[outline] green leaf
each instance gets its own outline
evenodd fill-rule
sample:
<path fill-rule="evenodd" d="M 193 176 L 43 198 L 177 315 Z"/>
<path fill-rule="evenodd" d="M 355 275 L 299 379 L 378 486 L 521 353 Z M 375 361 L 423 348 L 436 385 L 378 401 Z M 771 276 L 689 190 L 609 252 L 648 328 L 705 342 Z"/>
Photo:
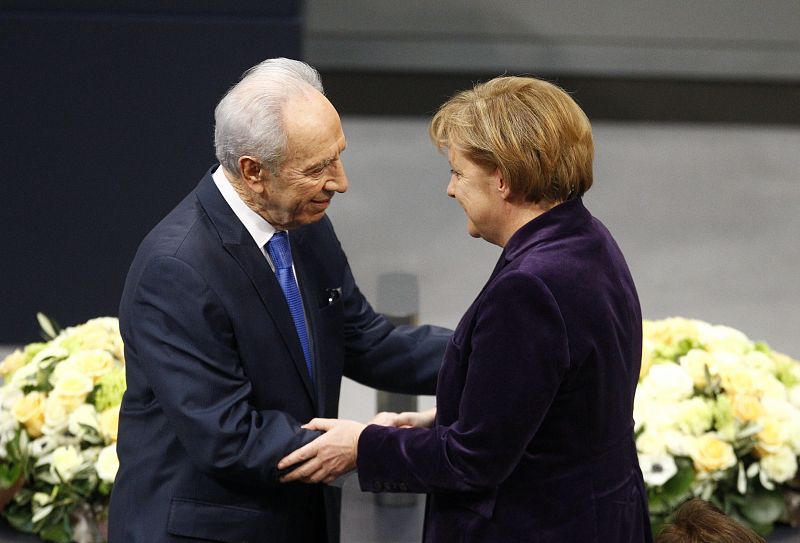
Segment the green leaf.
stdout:
<path fill-rule="evenodd" d="M 71 543 L 72 539 L 72 532 L 68 522 L 68 519 L 65 517 L 63 522 L 46 528 L 39 533 L 39 536 L 46 541 L 50 541 L 56 543 Z"/>
<path fill-rule="evenodd" d="M 754 495 L 744 502 L 739 508 L 743 516 L 753 525 L 763 525 L 770 526 L 781 517 L 784 512 L 785 505 L 783 497 L 780 491 L 762 491 Z"/>
<path fill-rule="evenodd" d="M 695 478 L 695 473 L 690 462 L 679 459 L 676 462 L 678 469 L 677 473 L 668 481 L 663 485 L 661 493 L 663 497 L 670 505 L 675 506 L 682 502 L 687 498 Z"/>
<path fill-rule="evenodd" d="M 41 329 L 43 338 L 48 341 L 55 338 L 61 330 L 60 326 L 54 321 L 42 313 L 37 311 L 36 317 Z"/>
<path fill-rule="evenodd" d="M 653 537 L 657 536 L 664 528 L 667 523 L 667 517 L 659 515 L 652 515 L 651 513 L 650 520 L 651 530 Z"/>
<path fill-rule="evenodd" d="M 11 464 L 0 464 L 0 488 L 5 489 L 11 488 L 17 481 L 22 474 L 22 465 L 17 463 L 13 463 Z"/>
<path fill-rule="evenodd" d="M 754 345 L 754 349 L 759 352 L 765 353 L 766 354 L 770 354 L 771 350 L 767 343 L 763 341 L 757 341 Z"/>

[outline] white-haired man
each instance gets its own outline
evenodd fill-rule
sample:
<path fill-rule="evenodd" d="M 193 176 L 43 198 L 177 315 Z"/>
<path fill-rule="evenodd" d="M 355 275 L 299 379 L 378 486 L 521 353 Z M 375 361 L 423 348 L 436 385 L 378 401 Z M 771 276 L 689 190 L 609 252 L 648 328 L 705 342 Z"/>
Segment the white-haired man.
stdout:
<path fill-rule="evenodd" d="M 248 71 L 216 106 L 215 146 L 220 166 L 212 168 L 189 195 L 146 236 L 131 266 L 120 306 L 120 323 L 126 351 L 128 388 L 121 407 L 118 449 L 120 468 L 111 498 L 110 543 L 223 542 L 338 542 L 339 489 L 322 485 L 280 484 L 277 463 L 285 455 L 319 435 L 300 426 L 314 417 L 336 417 L 341 374 L 378 388 L 410 393 L 432 393 L 449 331 L 433 327 L 395 328 L 373 310 L 359 291 L 325 212 L 335 194 L 345 192 L 349 186 L 340 157 L 347 144 L 337 111 L 324 96 L 318 73 L 305 63 L 287 59 L 268 59 Z"/>

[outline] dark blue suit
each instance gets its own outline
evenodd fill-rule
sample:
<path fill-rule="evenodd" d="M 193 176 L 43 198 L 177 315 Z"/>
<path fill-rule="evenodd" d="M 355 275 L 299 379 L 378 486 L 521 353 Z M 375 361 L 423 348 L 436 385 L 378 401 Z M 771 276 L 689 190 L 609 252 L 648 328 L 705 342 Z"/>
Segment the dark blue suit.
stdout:
<path fill-rule="evenodd" d="M 342 374 L 369 385 L 398 392 L 432 393 L 449 331 L 430 327 L 396 328 L 374 312 L 355 284 L 345 257 L 328 218 L 290 232 L 290 241 L 312 341 L 316 387 L 309 377 L 294 325 L 281 289 L 261 251 L 220 194 L 209 174 L 143 241 L 132 264 L 120 305 L 120 326 L 125 345 L 128 387 L 121 407 L 118 452 L 121 464 L 111 498 L 110 543 L 208 542 L 338 542 L 339 489 L 319 485 L 279 484 L 276 465 L 280 458 L 319 435 L 298 427 L 315 416 L 336 417 Z"/>
<path fill-rule="evenodd" d="M 635 451 L 632 410 L 641 357 L 641 314 L 635 287 L 621 252 L 604 226 L 577 199 L 563 203 L 524 225 L 510 238 L 489 281 L 460 322 L 447 349 L 438 381 L 436 422 L 432 429 L 397 429 L 368 425 L 359 438 L 358 469 L 363 490 L 429 492 L 424 534 L 424 542 L 515 543 L 642 543 L 651 540 L 645 490 Z"/>

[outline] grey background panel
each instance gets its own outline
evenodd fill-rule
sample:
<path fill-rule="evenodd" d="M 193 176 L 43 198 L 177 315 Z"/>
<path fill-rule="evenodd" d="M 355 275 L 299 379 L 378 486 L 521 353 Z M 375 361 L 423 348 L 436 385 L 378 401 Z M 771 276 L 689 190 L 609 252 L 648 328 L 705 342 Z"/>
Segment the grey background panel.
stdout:
<path fill-rule="evenodd" d="M 591 2 L 572 0 L 561 2 L 499 0 L 489 3 L 478 0 L 428 2 L 421 0 L 399 2 L 360 0 L 329 2 L 311 0 L 307 6 L 306 59 L 321 68 L 459 71 L 529 71 L 565 74 L 641 75 L 800 80 L 800 3 L 793 0 L 673 2 L 618 0 Z"/>

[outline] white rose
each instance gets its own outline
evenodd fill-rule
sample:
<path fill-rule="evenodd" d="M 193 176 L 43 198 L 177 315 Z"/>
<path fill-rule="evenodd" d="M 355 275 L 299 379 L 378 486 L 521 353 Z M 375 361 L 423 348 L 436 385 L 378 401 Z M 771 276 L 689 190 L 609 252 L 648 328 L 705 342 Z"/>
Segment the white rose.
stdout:
<path fill-rule="evenodd" d="M 679 365 L 672 363 L 655 364 L 640 385 L 644 393 L 655 399 L 677 401 L 690 397 L 694 390 L 694 382 L 691 376 Z"/>
<path fill-rule="evenodd" d="M 706 371 L 711 372 L 715 362 L 713 356 L 704 350 L 698 349 L 691 349 L 688 353 L 679 359 L 679 364 L 692 378 L 695 386 L 702 388 L 707 385 Z"/>
<path fill-rule="evenodd" d="M 761 471 L 772 481 L 779 483 L 783 483 L 793 478 L 797 471 L 797 459 L 794 453 L 787 447 L 781 447 L 773 453 L 763 457 L 760 461 Z"/>
<path fill-rule="evenodd" d="M 82 404 L 75 409 L 70 415 L 68 421 L 68 431 L 73 435 L 79 437 L 83 436 L 87 431 L 87 427 L 99 433 L 98 415 L 94 406 L 90 404 Z"/>
<path fill-rule="evenodd" d="M 774 360 L 764 353 L 759 351 L 751 351 L 742 358 L 744 364 L 764 373 L 774 375 L 776 372 L 777 366 Z"/>
<path fill-rule="evenodd" d="M 711 403 L 699 397 L 694 397 L 679 403 L 677 407 L 677 413 L 676 426 L 684 433 L 697 436 L 702 434 L 711 428 L 713 421 L 713 407 Z"/>
<path fill-rule="evenodd" d="M 752 344 L 745 334 L 733 328 L 719 325 L 700 327 L 699 334 L 699 341 L 710 351 L 723 351 L 738 354 L 742 354 L 752 349 Z"/>
<path fill-rule="evenodd" d="M 800 409 L 800 383 L 790 388 L 787 395 L 789 400 L 796 408 Z"/>
<path fill-rule="evenodd" d="M 65 374 L 69 374 L 71 372 L 78 372 L 77 364 L 71 356 L 57 364 L 54 369 L 49 378 L 50 384 L 54 387 L 62 380 Z"/>
<path fill-rule="evenodd" d="M 70 481 L 81 467 L 83 459 L 79 451 L 75 446 L 70 445 L 56 448 L 53 452 L 50 464 L 50 468 L 51 474 L 56 477 L 58 473 L 64 481 Z"/>
<path fill-rule="evenodd" d="M 643 454 L 638 457 L 645 483 L 649 486 L 661 486 L 674 476 L 678 471 L 673 457 L 668 454 Z"/>
<path fill-rule="evenodd" d="M 82 404 L 88 395 L 94 388 L 94 383 L 92 379 L 76 370 L 70 370 L 62 374 L 50 394 L 64 405 L 66 410 L 70 412 Z"/>
<path fill-rule="evenodd" d="M 634 401 L 634 415 L 635 427 L 637 431 L 643 428 L 651 430 L 663 430 L 674 426 L 676 422 L 678 410 L 678 402 L 657 400 L 651 397 L 645 390 L 637 391 Z"/>
<path fill-rule="evenodd" d="M 20 389 L 26 385 L 32 385 L 36 383 L 36 376 L 39 371 L 38 364 L 31 362 L 16 371 L 11 378 L 10 384 L 13 388 Z"/>
<path fill-rule="evenodd" d="M 95 464 L 95 468 L 100 479 L 113 484 L 119 467 L 119 462 L 116 450 L 116 445 L 112 444 L 102 449 Z"/>
<path fill-rule="evenodd" d="M 788 396 L 786 388 L 774 375 L 757 372 L 757 376 L 755 382 L 755 390 L 761 397 L 767 397 L 784 401 L 788 401 Z"/>
<path fill-rule="evenodd" d="M 83 374 L 93 379 L 95 384 L 100 377 L 107 374 L 115 368 L 116 363 L 111 353 L 103 349 L 92 349 L 74 353 L 69 360 L 73 361 L 75 368 Z"/>
<path fill-rule="evenodd" d="M 764 396 L 761 401 L 766 416 L 781 421 L 787 421 L 791 419 L 797 411 L 795 407 L 783 398 Z"/>
<path fill-rule="evenodd" d="M 647 429 L 640 434 L 636 440 L 636 447 L 639 452 L 646 455 L 658 455 L 666 452 L 666 444 L 663 431 L 656 429 Z"/>
<path fill-rule="evenodd" d="M 18 423 L 16 419 L 10 411 L 0 409 L 0 459 L 6 458 L 7 454 L 6 445 L 15 438 L 18 427 Z"/>
<path fill-rule="evenodd" d="M 41 432 L 46 435 L 59 433 L 65 429 L 67 425 L 68 413 L 60 401 L 51 396 L 45 400 L 44 419 L 44 425 Z"/>
<path fill-rule="evenodd" d="M 11 410 L 15 404 L 24 394 L 21 390 L 9 384 L 0 387 L 0 410 L 7 411 Z"/>
<path fill-rule="evenodd" d="M 800 455 L 800 410 L 797 410 L 786 424 L 788 429 L 788 444 L 792 450 L 796 455 Z"/>
<path fill-rule="evenodd" d="M 689 457 L 695 445 L 695 438 L 692 436 L 684 434 L 677 430 L 669 429 L 664 434 L 664 438 L 667 450 L 671 455 Z"/>

